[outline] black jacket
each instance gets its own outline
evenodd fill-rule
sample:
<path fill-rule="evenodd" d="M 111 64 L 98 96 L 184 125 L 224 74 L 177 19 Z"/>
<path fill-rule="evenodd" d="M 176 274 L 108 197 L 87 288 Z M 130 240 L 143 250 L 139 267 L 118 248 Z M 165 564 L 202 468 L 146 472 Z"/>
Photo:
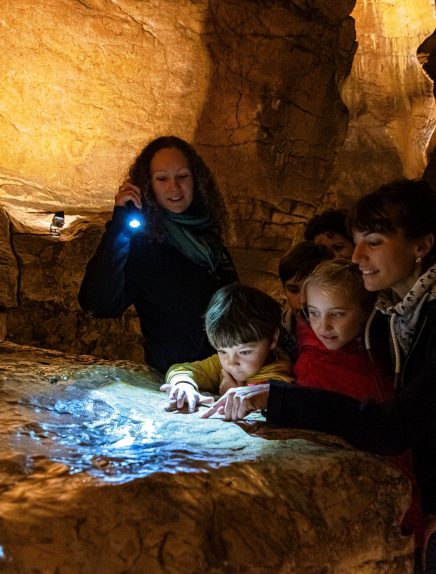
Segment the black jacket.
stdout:
<path fill-rule="evenodd" d="M 347 396 L 317 389 L 272 382 L 266 416 L 269 421 L 286 426 L 322 431 L 341 436 L 356 447 L 379 454 L 397 454 L 408 448 L 413 449 L 417 479 L 420 488 L 425 512 L 436 514 L 436 300 L 429 303 L 421 316 L 411 349 L 405 361 L 395 400 L 388 403 L 360 402 Z M 389 340 L 387 325 L 388 318 L 383 316 L 384 330 L 379 327 L 377 335 L 380 345 Z"/>
<path fill-rule="evenodd" d="M 128 232 L 125 221 L 125 209 L 115 207 L 112 221 L 107 224 L 105 232 L 95 254 L 88 264 L 79 294 L 79 302 L 84 311 L 90 311 L 96 317 L 115 317 L 121 315 L 132 303 L 138 314 L 145 343 L 145 359 L 148 364 L 162 372 L 166 371 L 171 364 L 203 359 L 215 352 L 208 343 L 204 327 L 204 314 L 212 294 L 221 287 L 238 279 L 230 255 L 225 251 L 222 261 L 215 273 L 194 263 L 168 243 L 153 242 L 144 232 Z"/>

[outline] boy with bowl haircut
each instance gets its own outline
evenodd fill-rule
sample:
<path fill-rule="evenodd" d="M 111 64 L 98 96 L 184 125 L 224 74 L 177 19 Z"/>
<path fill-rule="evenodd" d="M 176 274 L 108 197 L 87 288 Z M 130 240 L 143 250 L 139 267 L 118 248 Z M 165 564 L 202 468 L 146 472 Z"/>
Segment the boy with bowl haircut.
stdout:
<path fill-rule="evenodd" d="M 280 305 L 271 297 L 258 289 L 237 283 L 233 283 L 220 289 L 213 295 L 206 312 L 205 319 L 206 333 L 211 344 L 218 352 L 203 360 L 190 363 L 176 364 L 169 368 L 165 377 L 165 383 L 160 389 L 168 393 L 170 407 L 180 409 L 186 404 L 190 413 L 195 411 L 197 404 L 208 404 L 214 401 L 214 397 L 202 395 L 200 391 L 223 395 L 229 388 L 262 383 L 272 379 L 292 383 L 292 363 L 277 347 L 280 332 L 281 314 Z"/>

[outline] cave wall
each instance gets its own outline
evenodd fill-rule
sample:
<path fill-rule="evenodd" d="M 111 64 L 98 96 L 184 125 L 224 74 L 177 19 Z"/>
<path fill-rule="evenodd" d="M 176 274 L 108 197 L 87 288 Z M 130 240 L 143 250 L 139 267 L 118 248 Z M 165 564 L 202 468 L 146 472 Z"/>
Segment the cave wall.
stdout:
<path fill-rule="evenodd" d="M 345 206 L 377 184 L 402 175 L 420 176 L 428 163 L 434 127 L 434 98 L 430 70 L 433 50 L 434 0 L 336 0 L 293 0 L 165 0 L 158 3 L 144 0 L 49 0 L 42 5 L 26 0 L 4 0 L 0 6 L 0 34 L 7 49 L 0 56 L 0 205 L 5 210 L 0 213 L 0 338 L 77 352 L 139 359 L 140 336 L 135 316 L 131 313 L 118 321 L 94 321 L 82 314 L 75 299 L 82 274 L 112 209 L 113 197 L 132 160 L 150 138 L 170 132 L 192 141 L 217 175 L 231 218 L 225 236 L 242 280 L 282 298 L 277 276 L 278 258 L 302 236 L 306 220 L 329 205 Z M 47 235 L 52 212 L 63 208 L 71 222 L 57 239 Z"/>
<path fill-rule="evenodd" d="M 404 0 L 400 1 L 382 0 L 357 1 L 352 15 L 356 24 L 356 38 L 359 46 L 354 58 L 352 69 L 341 90 L 341 94 L 349 113 L 348 131 L 344 144 L 339 150 L 330 192 L 337 203 L 347 206 L 356 198 L 385 182 L 402 177 L 414 178 L 423 176 L 428 163 L 429 145 L 435 129 L 436 115 L 432 76 L 425 64 L 435 45 L 428 40 L 435 30 L 435 5 L 433 0 Z M 428 178 L 436 187 L 436 177 Z"/>

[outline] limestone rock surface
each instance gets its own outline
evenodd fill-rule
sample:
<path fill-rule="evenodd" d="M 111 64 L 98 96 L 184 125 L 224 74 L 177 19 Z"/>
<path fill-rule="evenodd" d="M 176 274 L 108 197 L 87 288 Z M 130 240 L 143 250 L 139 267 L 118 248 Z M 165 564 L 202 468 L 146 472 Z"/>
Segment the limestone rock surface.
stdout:
<path fill-rule="evenodd" d="M 380 458 L 354 450 L 332 436 L 271 428 L 254 415 L 242 425 L 165 410 L 159 377 L 146 367 L 124 361 L 108 361 L 0 342 L 0 390 L 2 406 L 0 432 L 0 570 L 8 574 L 213 574 L 224 573 L 267 574 L 411 574 L 411 540 L 400 535 L 400 521 L 409 501 L 409 484 L 399 472 Z"/>
<path fill-rule="evenodd" d="M 18 265 L 12 249 L 10 229 L 10 221 L 5 211 L 0 207 L 0 293 L 0 308 L 6 308 L 15 307 L 17 303 L 18 271 Z"/>
<path fill-rule="evenodd" d="M 430 51 L 427 39 L 432 36 L 436 26 L 434 2 L 426 0 L 404 0 L 400 1 L 374 0 L 369 1 L 357 0 L 352 15 L 356 24 L 356 38 L 358 45 L 350 74 L 341 88 L 341 94 L 349 113 L 348 129 L 344 144 L 338 152 L 337 164 L 330 191 L 334 191 L 337 203 L 349 205 L 356 198 L 374 189 L 379 185 L 402 177 L 415 178 L 424 176 L 429 154 L 435 146 L 431 144 L 436 124 L 436 116 L 431 71 L 423 69 L 426 59 L 423 54 L 422 43 Z M 436 179 L 433 172 L 428 178 L 436 187 Z"/>
<path fill-rule="evenodd" d="M 354 0 L 335 0 L 334 9 L 324 0 L 299 1 L 225 0 L 162 0 L 157 3 L 151 0 L 48 0 L 42 4 L 27 0 L 4 0 L 0 5 L 0 33 L 7 48 L 0 56 L 0 75 L 2 90 L 0 97 L 0 200 L 8 205 L 50 211 L 63 209 L 68 213 L 110 211 L 116 190 L 126 175 L 128 167 L 148 140 L 170 132 L 192 141 L 215 172 L 233 219 L 228 239 L 239 247 L 286 250 L 316 207 L 328 186 L 335 154 L 346 134 L 347 114 L 339 95 L 339 85 L 350 69 L 355 47 L 354 21 L 350 18 Z M 286 227 L 279 228 L 276 218 L 286 219 Z"/>
<path fill-rule="evenodd" d="M 11 232 L 4 238 L 0 237 L 0 253 L 6 253 L 9 257 L 4 269 L 4 285 L 9 286 L 8 293 L 15 293 L 15 301 L 7 301 L 3 317 L 3 337 L 18 343 L 38 346 L 83 354 L 90 354 L 105 358 L 121 358 L 144 362 L 143 341 L 136 312 L 131 307 L 122 317 L 114 319 L 95 319 L 80 310 L 77 297 L 87 262 L 93 254 L 104 230 L 105 217 L 95 215 L 76 219 L 68 229 L 63 230 L 59 238 L 49 235 L 48 228 L 35 232 L 34 228 L 11 219 Z"/>

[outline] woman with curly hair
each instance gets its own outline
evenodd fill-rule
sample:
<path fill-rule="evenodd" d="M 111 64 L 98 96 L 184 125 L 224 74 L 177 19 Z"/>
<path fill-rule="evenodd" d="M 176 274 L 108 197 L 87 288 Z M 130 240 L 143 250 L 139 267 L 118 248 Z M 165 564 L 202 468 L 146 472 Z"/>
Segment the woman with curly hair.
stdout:
<path fill-rule="evenodd" d="M 143 149 L 130 168 L 128 180 L 121 185 L 116 195 L 113 214 L 95 254 L 88 264 L 79 295 L 79 301 L 83 309 L 98 317 L 115 317 L 121 315 L 132 303 L 138 314 L 145 343 L 145 361 L 151 366 L 162 372 L 174 363 L 199 360 L 213 354 L 204 329 L 203 317 L 211 296 L 217 289 L 238 279 L 230 256 L 221 239 L 221 228 L 225 214 L 224 205 L 214 177 L 202 159 L 190 144 L 176 136 L 163 136 L 152 141 Z M 137 217 L 137 227 L 133 229 L 128 225 L 133 212 Z"/>

